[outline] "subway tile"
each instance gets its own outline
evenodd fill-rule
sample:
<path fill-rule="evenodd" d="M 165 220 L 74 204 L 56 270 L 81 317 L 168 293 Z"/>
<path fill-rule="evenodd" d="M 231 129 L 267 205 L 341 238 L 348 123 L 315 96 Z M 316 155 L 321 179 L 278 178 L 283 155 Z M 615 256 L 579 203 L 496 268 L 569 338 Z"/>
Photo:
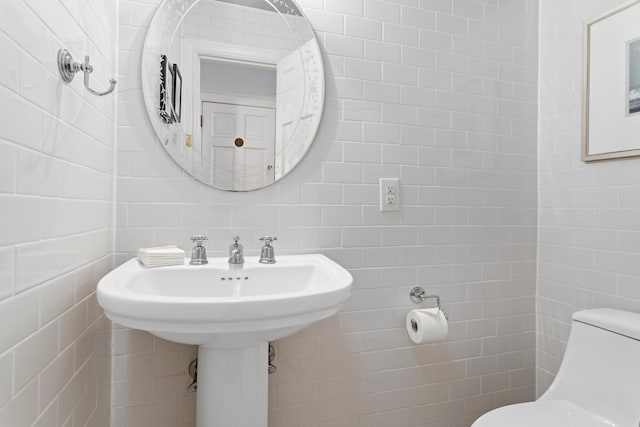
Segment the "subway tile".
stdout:
<path fill-rule="evenodd" d="M 5 352 L 0 358 L 0 407 L 4 406 L 11 398 L 13 394 L 12 385 L 12 381 L 13 377 L 12 373 L 13 367 L 13 352 Z"/>
<path fill-rule="evenodd" d="M 345 162 L 364 163 L 379 163 L 381 160 L 381 152 L 380 147 L 372 144 L 352 143 L 345 143 L 343 146 L 343 157 Z"/>
<path fill-rule="evenodd" d="M 59 323 L 58 346 L 62 349 L 76 340 L 84 331 L 88 325 L 88 319 L 87 306 L 86 301 L 82 303 L 78 304 L 60 317 Z"/>
<path fill-rule="evenodd" d="M 368 60 L 381 61 L 384 63 L 400 63 L 401 55 L 401 49 L 399 45 L 393 43 L 389 43 L 385 41 L 382 42 L 373 40 L 365 40 L 364 49 L 365 49 L 364 58 Z"/>
<path fill-rule="evenodd" d="M 421 29 L 419 35 L 419 47 L 423 49 L 428 49 L 440 52 L 451 52 L 452 48 L 452 35 L 426 29 Z"/>
<path fill-rule="evenodd" d="M 349 36 L 360 37 L 364 39 L 378 40 L 382 40 L 382 23 L 377 20 L 364 19 L 356 17 L 345 15 L 345 35 Z"/>
<path fill-rule="evenodd" d="M 341 203 L 341 186 L 337 184 L 307 183 L 302 185 L 302 202 L 305 204 L 337 204 Z"/>
<path fill-rule="evenodd" d="M 112 341 L 113 348 L 112 355 L 127 354 L 144 353 L 152 351 L 153 347 L 153 337 L 146 332 L 126 329 L 122 329 L 113 332 Z"/>
<path fill-rule="evenodd" d="M 451 54 L 440 52 L 436 53 L 436 68 L 441 71 L 448 71 L 458 73 L 466 73 L 468 69 L 468 58 L 465 56 L 455 54 Z M 457 77 L 454 75 L 454 79 Z M 456 89 L 456 86 L 453 87 Z"/>
<path fill-rule="evenodd" d="M 417 126 L 402 126 L 400 130 L 400 143 L 408 145 L 416 145 L 424 147 L 427 146 L 432 146 L 434 143 L 434 130 L 430 128 L 426 128 Z"/>
<path fill-rule="evenodd" d="M 6 6 L 0 19 L 0 26 L 19 46 L 38 60 L 42 60 L 44 52 L 45 28 L 43 24 L 37 16 L 29 8 L 26 4 L 20 3 L 10 3 L 4 6 Z"/>
<path fill-rule="evenodd" d="M 380 104 L 360 101 L 344 100 L 343 103 L 343 120 L 372 122 L 380 122 L 381 109 Z"/>
<path fill-rule="evenodd" d="M 5 405 L 0 410 L 0 423 L 9 426 L 31 425 L 38 415 L 37 396 L 37 390 L 38 386 L 37 381 L 32 381 L 15 395 L 12 400 Z"/>
<path fill-rule="evenodd" d="M 403 86 L 401 93 L 402 104 L 409 105 L 413 105 L 423 107 L 433 107 L 435 103 L 435 98 L 433 90 L 424 88 L 407 86 Z"/>
<path fill-rule="evenodd" d="M 419 38 L 419 32 L 417 28 L 412 28 L 405 25 L 392 24 L 385 22 L 383 28 L 383 40 L 386 42 L 416 47 L 418 46 Z"/>
<path fill-rule="evenodd" d="M 358 206 L 322 206 L 322 222 L 323 226 L 338 226 L 361 225 L 362 219 L 361 208 Z"/>
<path fill-rule="evenodd" d="M 0 299 L 6 298 L 14 294 L 15 288 L 15 252 L 13 247 L 0 248 Z"/>
<path fill-rule="evenodd" d="M 14 389 L 19 390 L 30 381 L 50 363 L 58 354 L 58 325 L 53 322 L 37 332 L 15 347 L 14 352 L 15 361 L 13 372 Z"/>
<path fill-rule="evenodd" d="M 388 104 L 383 104 L 381 112 L 382 113 L 381 120 L 383 123 L 387 123 L 409 125 L 417 125 L 417 110 L 415 107 L 411 106 Z"/>
<path fill-rule="evenodd" d="M 466 0 L 453 0 L 453 15 L 474 20 L 481 21 L 484 16 L 484 9 L 482 5 Z"/>
<path fill-rule="evenodd" d="M 20 341 L 37 330 L 38 326 L 38 293 L 33 291 L 29 291 L 20 294 L 12 298 L 0 302 L 0 315 L 5 323 L 15 325 L 11 328 L 4 328 L 0 336 L 0 351 L 4 351 L 14 346 Z"/>
<path fill-rule="evenodd" d="M 23 244 L 16 247 L 16 290 L 21 291 L 25 290 L 79 267 L 84 263 L 88 261 L 91 254 L 88 250 L 90 244 L 88 235 L 79 234 L 66 237 L 37 241 L 33 243 Z"/>
<path fill-rule="evenodd" d="M 327 93 L 335 92 L 335 96 L 339 98 L 350 99 L 356 99 L 358 100 L 363 99 L 363 82 L 359 80 L 353 79 L 337 78 L 327 82 Z M 333 83 L 334 87 L 332 89 L 331 86 Z"/>
<path fill-rule="evenodd" d="M 382 21 L 385 25 L 389 22 L 393 22 L 397 23 L 400 22 L 400 16 L 401 6 L 399 5 L 379 0 L 364 0 L 364 17 L 378 21 Z"/>
<path fill-rule="evenodd" d="M 22 194 L 26 194 L 52 196 L 59 196 L 61 192 L 61 163 L 52 157 L 42 155 L 32 150 L 19 150 L 18 154 L 16 191 Z"/>
<path fill-rule="evenodd" d="M 322 175 L 324 182 L 356 183 L 355 184 L 362 182 L 362 166 L 352 163 L 325 163 L 322 168 Z"/>
<path fill-rule="evenodd" d="M 78 372 L 62 390 L 58 398 L 58 416 L 62 419 L 67 419 L 72 413 L 78 404 L 80 399 L 86 393 L 86 382 L 87 378 L 86 368 Z"/>
<path fill-rule="evenodd" d="M 401 20 L 403 25 L 416 27 L 425 29 L 434 30 L 435 28 L 435 13 L 431 11 L 408 6 L 402 6 L 402 15 Z"/>
<path fill-rule="evenodd" d="M 177 420 L 178 408 L 177 402 L 163 402 L 161 403 L 152 403 L 148 404 L 124 407 L 124 413 L 123 417 L 125 422 L 124 426 L 131 426 L 148 427 L 159 426 L 167 420 Z"/>
<path fill-rule="evenodd" d="M 381 66 L 379 62 L 368 60 L 364 60 L 353 58 L 344 58 L 344 73 L 345 77 L 360 79 L 367 81 L 367 80 L 380 81 L 382 73 Z"/>
<path fill-rule="evenodd" d="M 382 162 L 386 164 L 415 165 L 417 165 L 418 156 L 417 155 L 418 150 L 416 146 L 396 145 L 390 145 L 386 144 L 382 146 Z"/>
<path fill-rule="evenodd" d="M 432 70 L 421 68 L 418 74 L 418 83 L 421 87 L 437 89 L 450 90 L 452 87 L 452 74 L 449 72 Z"/>
<path fill-rule="evenodd" d="M 328 401 L 315 402 L 302 404 L 298 408 L 298 416 L 299 422 L 303 425 L 311 425 L 326 421 L 333 421 L 337 420 L 339 416 L 340 404 L 340 400 L 326 400 Z"/>
<path fill-rule="evenodd" d="M 405 65 L 414 66 L 422 68 L 427 68 L 434 69 L 436 64 L 436 55 L 434 51 L 422 48 L 418 48 L 411 46 L 402 46 L 402 64 Z"/>
<path fill-rule="evenodd" d="M 17 143 L 25 147 L 37 149 L 41 148 L 42 140 L 41 129 L 42 117 L 42 113 L 37 107 L 17 96 L 9 92 L 5 88 L 0 88 L 0 95 L 6 98 L 6 105 L 0 108 L 0 113 L 7 123 L 24 123 L 25 119 L 28 120 L 29 126 L 4 126 L 0 131 L 0 138 Z"/>
<path fill-rule="evenodd" d="M 112 403 L 113 407 L 129 405 L 133 406 L 151 402 L 153 398 L 152 378 L 148 378 L 146 379 L 138 379 L 112 382 L 112 392 L 114 396 Z"/>
<path fill-rule="evenodd" d="M 0 83 L 14 92 L 17 92 L 18 88 L 20 50 L 8 37 L 3 34 L 0 38 L 0 50 L 4 52 L 7 58 L 5 67 L 0 72 Z"/>
<path fill-rule="evenodd" d="M 423 9 L 438 11 L 438 12 L 451 13 L 452 9 L 452 0 L 420 0 L 419 6 Z"/>
<path fill-rule="evenodd" d="M 305 226 L 319 226 L 321 223 L 321 206 L 304 206 L 279 206 L 279 221 L 280 225 Z"/>
<path fill-rule="evenodd" d="M 449 15 L 448 14 L 438 13 L 436 16 L 436 30 L 440 32 L 461 35 L 466 35 L 468 32 L 468 21 L 467 19 Z"/>
<path fill-rule="evenodd" d="M 499 28 L 489 23 L 484 22 L 480 21 L 472 20 L 469 23 L 469 36 L 473 38 L 493 42 L 497 42 L 498 36 Z"/>
<path fill-rule="evenodd" d="M 36 60 L 28 54 L 22 52 L 20 57 L 19 91 L 21 96 L 39 106 L 47 112 L 54 113 L 58 102 L 57 93 L 52 90 L 58 83 L 58 79 Z"/>
<path fill-rule="evenodd" d="M 181 223 L 181 207 L 177 205 L 170 205 L 154 203 L 150 204 L 129 203 L 128 206 L 128 225 L 132 227 L 164 227 L 179 226 Z"/>
<path fill-rule="evenodd" d="M 342 241 L 343 247 L 376 247 L 380 245 L 380 230 L 375 227 L 344 227 L 343 232 Z"/>
<path fill-rule="evenodd" d="M 0 141 L 0 192 L 7 193 L 13 193 L 16 191 L 17 171 L 17 156 L 18 150 L 14 145 L 6 143 Z"/>
<path fill-rule="evenodd" d="M 331 34 L 325 34 L 325 39 L 324 48 L 326 49 L 327 53 L 347 57 L 358 58 L 362 58 L 364 54 L 364 41 L 356 37 L 349 37 Z"/>
<path fill-rule="evenodd" d="M 279 384 L 276 391 L 277 401 L 276 406 L 281 407 L 294 405 L 298 405 L 303 403 L 312 402 L 319 400 L 320 390 L 318 382 L 295 382 L 297 383 Z"/>
<path fill-rule="evenodd" d="M 328 11 L 345 14 L 346 15 L 359 16 L 363 15 L 363 0 L 355 0 L 351 2 L 346 2 L 339 0 L 326 0 L 325 3 L 325 9 Z"/>
<path fill-rule="evenodd" d="M 400 137 L 400 129 L 397 124 L 363 123 L 363 137 L 365 142 L 370 143 L 370 142 L 377 143 L 385 143 L 398 144 Z M 379 145 L 377 149 L 380 149 Z"/>
<path fill-rule="evenodd" d="M 383 83 L 370 81 L 365 81 L 363 84 L 363 99 L 367 101 L 374 101 L 390 103 L 398 103 L 400 99 L 400 95 L 399 86 L 396 84 Z"/>
<path fill-rule="evenodd" d="M 305 11 L 305 14 L 316 31 L 328 32 L 338 34 L 344 34 L 345 28 L 345 18 L 343 15 L 336 13 L 331 13 L 310 9 Z"/>
<path fill-rule="evenodd" d="M 383 66 L 383 82 L 388 83 L 396 83 L 406 85 L 417 86 L 418 78 L 418 73 L 416 67 L 411 67 L 400 65 L 384 63 Z"/>
<path fill-rule="evenodd" d="M 377 185 L 363 184 L 343 185 L 343 200 L 345 204 L 368 205 L 378 205 L 379 201 L 379 189 Z"/>

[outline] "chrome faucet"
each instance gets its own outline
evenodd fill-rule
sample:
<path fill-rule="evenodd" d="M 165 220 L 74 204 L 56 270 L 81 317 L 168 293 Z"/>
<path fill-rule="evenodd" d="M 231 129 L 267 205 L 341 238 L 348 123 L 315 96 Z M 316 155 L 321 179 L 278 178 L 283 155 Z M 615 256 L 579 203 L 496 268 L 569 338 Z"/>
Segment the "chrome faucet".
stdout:
<path fill-rule="evenodd" d="M 233 238 L 234 242 L 230 247 L 229 252 L 229 258 L 228 262 L 235 265 L 244 263 L 243 250 L 243 245 L 239 244 L 239 236 L 235 235 Z"/>
<path fill-rule="evenodd" d="M 192 254 L 190 262 L 191 265 L 203 265 L 208 263 L 206 252 L 206 248 L 202 244 L 209 239 L 204 235 L 196 235 L 191 237 L 191 239 L 195 244 L 192 250 Z"/>
<path fill-rule="evenodd" d="M 274 249 L 271 245 L 272 242 L 277 240 L 277 237 L 266 236 L 259 239 L 260 241 L 264 241 L 264 245 L 262 248 L 260 257 L 259 262 L 265 264 L 272 264 L 276 263 L 274 253 Z"/>

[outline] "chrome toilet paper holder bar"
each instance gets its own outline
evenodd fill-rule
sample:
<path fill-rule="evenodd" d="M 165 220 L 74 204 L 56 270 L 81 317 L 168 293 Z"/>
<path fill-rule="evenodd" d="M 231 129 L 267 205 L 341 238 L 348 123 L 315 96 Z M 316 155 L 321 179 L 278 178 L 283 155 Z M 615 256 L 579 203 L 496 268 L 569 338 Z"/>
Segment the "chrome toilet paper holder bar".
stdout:
<path fill-rule="evenodd" d="M 409 295 L 411 301 L 415 304 L 420 304 L 426 300 L 435 298 L 438 310 L 441 311 L 440 298 L 438 295 L 427 295 L 426 291 L 421 287 L 414 287 L 411 291 Z"/>

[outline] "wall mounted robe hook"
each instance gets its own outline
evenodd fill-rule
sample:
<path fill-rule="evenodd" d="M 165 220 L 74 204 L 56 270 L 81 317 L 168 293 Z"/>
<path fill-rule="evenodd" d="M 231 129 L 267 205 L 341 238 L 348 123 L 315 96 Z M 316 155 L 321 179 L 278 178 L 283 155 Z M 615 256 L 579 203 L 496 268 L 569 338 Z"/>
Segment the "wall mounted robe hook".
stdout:
<path fill-rule="evenodd" d="M 90 75 L 93 71 L 93 67 L 90 63 L 89 56 L 85 56 L 85 61 L 82 63 L 75 61 L 70 52 L 66 49 L 60 49 L 58 52 L 58 68 L 63 80 L 68 83 L 72 81 L 76 73 L 82 71 L 84 74 L 84 84 L 87 90 L 94 95 L 99 96 L 103 96 L 113 92 L 117 83 L 116 79 L 110 79 L 110 85 L 109 89 L 103 92 L 97 92 L 89 86 L 89 81 Z"/>

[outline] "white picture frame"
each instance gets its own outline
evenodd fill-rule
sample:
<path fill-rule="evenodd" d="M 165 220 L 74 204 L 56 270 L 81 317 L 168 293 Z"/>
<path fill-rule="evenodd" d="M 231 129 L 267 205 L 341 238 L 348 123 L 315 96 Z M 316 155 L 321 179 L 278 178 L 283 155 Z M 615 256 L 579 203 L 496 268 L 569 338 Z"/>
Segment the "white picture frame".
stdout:
<path fill-rule="evenodd" d="M 604 14 L 585 24 L 584 36 L 585 50 L 584 58 L 582 159 L 584 162 L 640 156 L 640 24 L 640 0 L 634 0 Z"/>

